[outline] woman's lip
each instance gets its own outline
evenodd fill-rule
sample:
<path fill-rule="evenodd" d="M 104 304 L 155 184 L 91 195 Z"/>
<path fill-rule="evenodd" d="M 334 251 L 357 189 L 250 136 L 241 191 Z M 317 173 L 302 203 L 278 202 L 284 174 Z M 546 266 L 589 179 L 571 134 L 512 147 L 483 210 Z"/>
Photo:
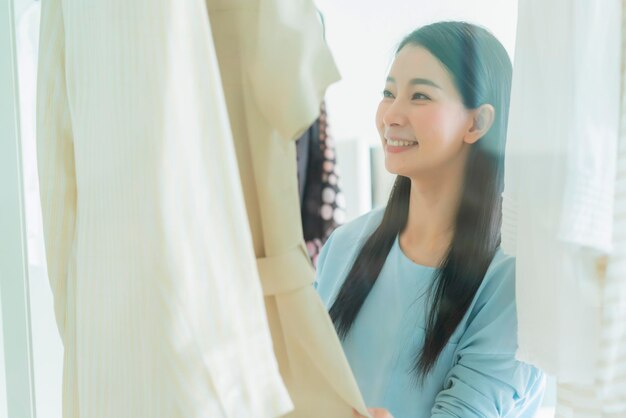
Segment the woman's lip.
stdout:
<path fill-rule="evenodd" d="M 399 153 L 410 150 L 415 148 L 418 144 L 416 141 L 415 144 L 408 146 L 395 146 L 389 145 L 386 140 L 385 143 L 385 149 L 390 153 Z"/>

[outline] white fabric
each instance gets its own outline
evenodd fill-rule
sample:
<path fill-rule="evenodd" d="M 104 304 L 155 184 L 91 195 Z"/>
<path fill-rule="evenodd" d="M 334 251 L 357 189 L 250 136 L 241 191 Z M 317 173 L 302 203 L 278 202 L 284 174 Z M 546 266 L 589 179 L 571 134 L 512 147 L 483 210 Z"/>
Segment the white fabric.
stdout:
<path fill-rule="evenodd" d="M 277 417 L 293 408 L 273 353 L 218 67 L 205 3 L 199 0 L 80 0 L 43 0 L 38 89 L 38 163 L 48 267 L 60 334 L 64 343 L 64 418 L 206 418 Z"/>
<path fill-rule="evenodd" d="M 621 418 L 626 416 L 626 55 L 622 53 L 621 80 L 621 113 L 615 192 L 613 233 L 614 237 L 614 252 L 600 265 L 602 308 L 601 341 L 594 383 L 588 385 L 572 384 L 559 384 L 557 390 L 557 416 L 563 418 Z M 626 14 L 622 9 L 622 51 L 626 50 Z M 622 5 L 626 5 L 626 0 L 622 0 Z"/>
<path fill-rule="evenodd" d="M 597 259 L 612 249 L 613 198 L 615 177 L 615 159 L 619 118 L 620 0 L 593 2 L 582 0 L 526 0 L 519 3 L 517 39 L 506 155 L 505 187 L 503 197 L 502 247 L 504 251 L 517 257 L 518 359 L 536 365 L 565 382 L 592 382 L 599 341 L 600 315 L 600 287 L 595 267 Z"/>
<path fill-rule="evenodd" d="M 25 194 L 24 202 L 26 215 L 25 219 L 27 230 L 28 259 L 31 266 L 42 266 L 44 261 L 44 252 L 42 235 L 43 231 L 39 201 L 39 188 L 36 163 L 35 110 L 38 44 L 40 13 L 41 5 L 39 1 L 35 1 L 20 15 L 17 34 L 17 51 L 19 83 L 20 125 L 20 131 L 24 188 Z"/>

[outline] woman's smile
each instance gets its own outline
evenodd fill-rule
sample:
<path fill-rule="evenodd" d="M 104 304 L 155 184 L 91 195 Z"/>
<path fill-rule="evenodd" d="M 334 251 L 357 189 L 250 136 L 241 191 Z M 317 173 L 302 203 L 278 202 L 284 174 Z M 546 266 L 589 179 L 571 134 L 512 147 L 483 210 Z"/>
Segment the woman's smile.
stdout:
<path fill-rule="evenodd" d="M 413 140 L 408 140 L 400 138 L 386 137 L 384 139 L 384 143 L 386 151 L 393 153 L 400 153 L 418 147 L 418 142 Z"/>

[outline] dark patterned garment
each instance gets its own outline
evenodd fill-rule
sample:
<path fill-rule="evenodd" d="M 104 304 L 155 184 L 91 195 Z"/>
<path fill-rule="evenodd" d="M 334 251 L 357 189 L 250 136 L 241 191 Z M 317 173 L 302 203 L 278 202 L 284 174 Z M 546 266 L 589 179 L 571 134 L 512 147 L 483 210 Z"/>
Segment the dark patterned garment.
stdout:
<path fill-rule="evenodd" d="M 296 141 L 298 164 L 298 175 L 300 194 L 303 231 L 308 251 L 314 266 L 316 266 L 319 251 L 334 229 L 335 229 L 345 221 L 344 199 L 339 187 L 338 171 L 333 139 L 329 136 L 325 104 L 322 103 L 318 120 Z"/>

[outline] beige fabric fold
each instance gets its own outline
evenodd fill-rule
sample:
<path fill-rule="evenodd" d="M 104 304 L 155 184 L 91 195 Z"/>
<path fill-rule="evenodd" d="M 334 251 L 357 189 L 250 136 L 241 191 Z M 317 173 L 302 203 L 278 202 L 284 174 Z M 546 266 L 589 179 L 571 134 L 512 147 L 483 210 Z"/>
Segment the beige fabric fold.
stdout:
<path fill-rule="evenodd" d="M 282 375 L 296 409 L 287 416 L 293 418 L 317 417 L 352 418 L 352 407 L 366 416 L 365 406 L 329 317 L 313 286 L 314 272 L 303 245 L 296 170 L 295 139 L 317 119 L 323 95 L 328 85 L 340 78 L 323 36 L 320 22 L 312 2 L 307 0 L 208 0 L 209 11 L 235 143 L 247 208 L 275 351 Z"/>

